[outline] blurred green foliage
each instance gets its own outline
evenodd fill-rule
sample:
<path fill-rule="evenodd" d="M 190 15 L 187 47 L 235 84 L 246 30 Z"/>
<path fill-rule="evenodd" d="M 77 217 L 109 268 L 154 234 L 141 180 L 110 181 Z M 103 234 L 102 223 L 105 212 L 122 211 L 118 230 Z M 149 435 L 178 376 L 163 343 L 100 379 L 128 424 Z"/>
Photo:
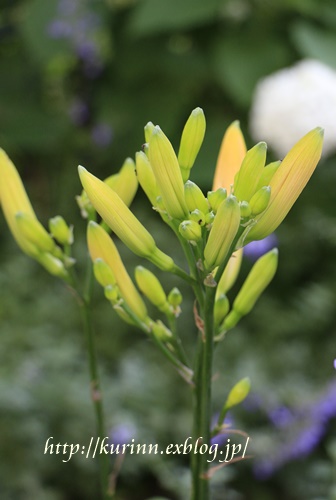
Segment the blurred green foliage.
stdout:
<path fill-rule="evenodd" d="M 336 3 L 332 0 L 105 0 L 14 0 L 0 3 L 0 144 L 15 160 L 42 222 L 59 213 L 75 224 L 76 250 L 80 267 L 85 259 L 84 230 L 73 198 L 80 190 L 75 167 L 80 162 L 102 177 L 118 170 L 123 161 L 142 146 L 144 125 L 150 120 L 161 125 L 177 148 L 183 124 L 193 107 L 204 108 L 208 124 L 206 139 L 191 177 L 209 190 L 219 144 L 225 127 L 238 117 L 245 132 L 255 83 L 262 77 L 303 57 L 314 57 L 335 67 Z M 218 411 L 230 388 L 239 379 L 249 374 L 259 406 L 234 411 L 235 426 L 251 435 L 254 459 L 222 470 L 214 478 L 213 499 L 313 500 L 335 498 L 335 424 L 330 416 L 315 448 L 300 459 L 283 464 L 270 478 L 262 480 L 252 472 L 254 463 L 263 458 L 275 456 L 291 432 L 275 427 L 268 417 L 272 409 L 284 406 L 294 411 L 315 406 L 331 384 L 336 384 L 332 363 L 336 351 L 335 340 L 336 244 L 335 157 L 322 164 L 279 232 L 280 268 L 276 278 L 255 309 L 227 339 L 217 353 L 214 412 Z M 74 298 L 61 286 L 16 249 L 1 217 L 0 319 L 1 323 L 0 364 L 0 498 L 6 500 L 56 500 L 97 498 L 97 464 L 78 455 L 64 465 L 58 455 L 43 455 L 46 438 L 54 435 L 55 441 L 87 444 L 94 433 L 93 412 L 90 405 L 85 346 Z M 137 442 L 182 443 L 190 433 L 190 393 L 146 339 L 119 321 L 97 289 L 95 300 L 97 340 L 105 397 L 108 428 L 127 423 L 133 428 Z M 188 457 L 126 456 L 120 478 L 118 500 L 141 500 L 156 495 L 184 500 L 188 495 Z M 140 193 L 133 207 L 144 223 L 153 232 L 160 246 L 181 259 Z M 194 345 L 195 331 L 190 313 L 193 304 L 183 288 L 185 298 L 180 322 L 189 348 Z M 138 262 L 121 246 L 127 265 L 133 268 Z M 177 283 L 162 274 L 167 290 Z M 246 260 L 244 272 L 251 266 Z"/>

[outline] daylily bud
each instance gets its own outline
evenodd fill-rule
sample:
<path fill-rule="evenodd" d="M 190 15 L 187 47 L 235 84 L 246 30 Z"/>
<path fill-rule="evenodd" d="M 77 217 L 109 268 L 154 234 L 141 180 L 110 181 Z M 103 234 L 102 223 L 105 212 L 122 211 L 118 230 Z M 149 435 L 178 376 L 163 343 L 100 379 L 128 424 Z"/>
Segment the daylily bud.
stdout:
<path fill-rule="evenodd" d="M 179 231 L 180 233 L 183 237 L 184 238 L 189 241 L 200 241 L 202 237 L 202 233 L 201 226 L 196 222 L 192 220 L 188 220 L 181 222 L 179 226 Z"/>
<path fill-rule="evenodd" d="M 197 209 L 194 209 L 189 215 L 189 220 L 191 220 L 197 222 L 200 226 L 204 226 L 205 224 L 206 217 L 205 217 L 204 213 Z"/>
<path fill-rule="evenodd" d="M 214 308 L 214 323 L 216 328 L 223 320 L 229 311 L 229 306 L 230 308 L 228 297 L 224 294 L 220 294 L 217 299 L 216 297 Z"/>
<path fill-rule="evenodd" d="M 152 134 L 153 131 L 155 127 L 153 123 L 152 122 L 148 122 L 144 128 L 145 138 L 146 143 L 148 144 L 150 141 Z"/>
<path fill-rule="evenodd" d="M 182 302 L 183 298 L 181 293 L 177 287 L 175 287 L 169 292 L 168 296 L 168 300 L 169 304 L 173 306 L 175 308 L 179 306 Z"/>
<path fill-rule="evenodd" d="M 120 291 L 120 295 L 137 317 L 144 321 L 147 317 L 147 309 L 141 297 L 129 276 L 125 268 L 115 245 L 110 237 L 103 228 L 94 222 L 91 221 L 88 225 L 87 236 L 89 252 L 92 260 L 94 262 L 98 259 L 102 259 L 112 271 Z"/>
<path fill-rule="evenodd" d="M 18 229 L 22 232 L 23 236 L 30 242 L 37 247 L 40 252 L 47 252 L 52 253 L 56 246 L 54 241 L 49 234 L 38 220 L 33 216 L 29 214 L 18 212 L 15 216 L 16 221 Z"/>
<path fill-rule="evenodd" d="M 216 213 L 220 204 L 227 198 L 227 190 L 221 187 L 214 191 L 209 191 L 207 194 L 207 198 L 211 208 L 212 209 L 214 213 Z"/>
<path fill-rule="evenodd" d="M 251 198 L 256 191 L 261 176 L 265 165 L 267 146 L 265 142 L 260 142 L 248 151 L 236 176 L 234 184 L 234 195 L 240 200 L 250 201 Z"/>
<path fill-rule="evenodd" d="M 243 201 L 241 202 L 240 203 L 240 213 L 242 218 L 248 218 L 251 214 L 251 209 L 250 205 L 247 201 Z"/>
<path fill-rule="evenodd" d="M 215 190 L 220 187 L 226 188 L 227 191 L 230 192 L 230 188 L 234 183 L 235 176 L 241 165 L 246 153 L 246 148 L 244 138 L 239 126 L 239 122 L 235 121 L 229 126 L 224 135 L 220 149 L 214 177 L 213 188 Z"/>
<path fill-rule="evenodd" d="M 267 207 L 269 203 L 271 195 L 271 190 L 270 186 L 264 186 L 255 193 L 252 197 L 250 201 L 250 204 L 251 212 L 253 216 L 258 215 L 264 211 Z"/>
<path fill-rule="evenodd" d="M 199 107 L 193 110 L 186 123 L 182 134 L 178 156 L 178 161 L 181 169 L 183 180 L 185 183 L 189 177 L 190 169 L 192 168 L 203 141 L 205 133 L 206 125 L 205 117 L 202 109 Z"/>
<path fill-rule="evenodd" d="M 95 209 L 94 208 L 85 191 L 83 190 L 81 194 L 75 197 L 78 206 L 80 210 L 81 216 L 85 219 L 94 220 L 96 213 Z"/>
<path fill-rule="evenodd" d="M 55 216 L 49 220 L 49 229 L 52 235 L 60 244 L 65 245 L 71 245 L 73 242 L 73 228 L 68 226 L 63 217 L 59 216 Z"/>
<path fill-rule="evenodd" d="M 220 329 L 223 333 L 230 330 L 236 326 L 240 320 L 242 316 L 241 314 L 233 309 L 232 309 L 229 314 L 228 314 L 224 320 L 224 321 L 220 327 Z"/>
<path fill-rule="evenodd" d="M 125 310 L 119 302 L 115 302 L 117 303 L 113 304 L 113 308 L 121 319 L 127 323 L 134 326 L 134 325 L 137 326 L 137 324 L 135 320 L 130 317 L 130 316 Z M 109 300 L 107 296 L 106 298 Z"/>
<path fill-rule="evenodd" d="M 275 247 L 274 249 L 260 257 L 256 263 L 254 264 L 243 285 L 233 303 L 232 309 L 242 316 L 248 314 L 251 310 L 260 296 L 274 277 L 277 268 L 278 260 L 278 251 Z"/>
<path fill-rule="evenodd" d="M 207 226 L 207 228 L 209 228 L 208 226 L 212 225 L 213 222 L 215 218 L 215 215 L 212 211 L 205 214 L 205 223 Z"/>
<path fill-rule="evenodd" d="M 153 130 L 150 140 L 148 155 L 162 198 L 165 207 L 169 215 L 173 218 L 183 220 L 186 216 L 188 212 L 184 196 L 184 186 L 181 172 L 176 155 L 170 142 L 157 125 Z"/>
<path fill-rule="evenodd" d="M 65 280 L 67 280 L 69 276 L 62 261 L 54 256 L 47 252 L 43 252 L 45 253 L 41 253 L 37 259 L 40 264 L 51 274 Z"/>
<path fill-rule="evenodd" d="M 157 248 L 154 239 L 150 234 L 124 203 L 116 193 L 103 182 L 91 174 L 83 167 L 79 167 L 79 172 L 82 184 L 92 203 L 95 208 L 107 224 L 128 247 L 137 255 L 148 258 L 162 269 L 169 270 L 175 267 L 172 259 Z"/>
<path fill-rule="evenodd" d="M 138 286 L 141 291 L 150 301 L 153 304 L 159 309 L 164 312 L 170 312 L 169 305 L 167 301 L 167 297 L 163 289 L 161 284 L 156 276 L 150 271 L 142 266 L 137 266 L 135 270 L 135 278 Z"/>
<path fill-rule="evenodd" d="M 226 294 L 231 289 L 235 282 L 239 273 L 241 265 L 243 253 L 243 249 L 242 248 L 234 252 L 230 258 L 226 267 L 218 283 L 216 293 L 216 298 L 222 294 Z"/>
<path fill-rule="evenodd" d="M 166 342 L 172 339 L 172 333 L 159 319 L 158 321 L 152 324 L 151 326 L 153 335 L 159 340 L 163 342 Z"/>
<path fill-rule="evenodd" d="M 246 238 L 245 244 L 251 241 L 262 239 L 272 233 L 281 223 L 299 196 L 313 173 L 320 158 L 322 150 L 323 138 L 323 129 L 318 127 L 308 133 L 300 140 L 296 144 L 289 152 L 286 156 L 270 181 L 269 184 L 271 188 L 271 198 L 267 210 L 261 214 L 256 218 L 257 224 L 251 229 Z"/>
<path fill-rule="evenodd" d="M 216 216 L 209 234 L 208 240 L 204 249 L 205 265 L 206 269 L 212 269 L 223 262 L 228 252 L 240 226 L 240 209 L 236 197 L 230 195 L 219 207 Z"/>
<path fill-rule="evenodd" d="M 118 286 L 113 284 L 109 284 L 104 287 L 104 294 L 107 300 L 108 300 L 114 304 L 115 303 L 118 301 L 120 295 L 119 294 L 119 290 Z"/>
<path fill-rule="evenodd" d="M 207 213 L 209 210 L 209 206 L 207 201 L 203 193 L 199 187 L 192 181 L 188 180 L 185 184 L 184 187 L 185 199 L 188 210 L 191 212 L 196 209 L 198 209 L 204 213 Z"/>
<path fill-rule="evenodd" d="M 228 396 L 224 406 L 226 411 L 232 407 L 237 405 L 243 401 L 244 401 L 250 391 L 251 383 L 250 384 L 250 379 L 247 377 L 242 379 L 237 383 L 234 386 L 231 390 Z"/>
<path fill-rule="evenodd" d="M 93 263 L 93 268 L 95 277 L 99 284 L 105 288 L 106 287 L 110 285 L 114 285 L 116 284 L 116 280 L 112 270 L 106 263 L 102 258 L 97 258 Z"/>
<path fill-rule="evenodd" d="M 141 152 L 136 152 L 136 168 L 138 180 L 143 190 L 147 196 L 153 206 L 156 206 L 156 202 L 159 192 L 154 174 L 148 158 L 145 153 Z"/>
<path fill-rule="evenodd" d="M 104 181 L 109 187 L 115 191 L 128 208 L 131 204 L 137 191 L 138 186 L 138 182 L 137 177 L 135 173 L 135 164 L 132 158 L 127 158 L 124 162 L 119 172 L 109 177 Z"/>
<path fill-rule="evenodd" d="M 261 189 L 264 186 L 268 186 L 272 178 L 279 167 L 281 163 L 281 161 L 275 161 L 265 166 L 260 177 L 259 182 L 257 188 L 257 190 Z"/>

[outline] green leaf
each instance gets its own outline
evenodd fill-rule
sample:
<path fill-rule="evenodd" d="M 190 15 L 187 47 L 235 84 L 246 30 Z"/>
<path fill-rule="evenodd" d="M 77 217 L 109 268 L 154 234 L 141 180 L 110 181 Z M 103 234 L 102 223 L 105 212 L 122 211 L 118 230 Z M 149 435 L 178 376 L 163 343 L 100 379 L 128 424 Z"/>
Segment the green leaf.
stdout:
<path fill-rule="evenodd" d="M 298 51 L 305 57 L 317 59 L 336 69 L 336 61 L 335 57 L 336 45 L 336 33 L 322 29 L 321 29 L 305 21 L 298 21 L 291 26 L 290 31 L 291 37 Z"/>

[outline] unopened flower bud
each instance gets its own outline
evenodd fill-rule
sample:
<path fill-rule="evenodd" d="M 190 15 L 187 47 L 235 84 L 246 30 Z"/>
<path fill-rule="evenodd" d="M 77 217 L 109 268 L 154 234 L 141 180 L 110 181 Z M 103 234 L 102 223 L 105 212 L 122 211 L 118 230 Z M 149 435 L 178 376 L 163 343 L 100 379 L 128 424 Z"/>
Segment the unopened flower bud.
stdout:
<path fill-rule="evenodd" d="M 204 213 L 207 213 L 209 210 L 209 206 L 207 201 L 201 189 L 192 181 L 188 180 L 184 186 L 185 200 L 189 211 L 191 212 L 198 209 Z"/>
<path fill-rule="evenodd" d="M 207 226 L 211 226 L 215 218 L 215 215 L 212 211 L 205 214 L 205 223 L 207 227 L 208 229 L 209 227 Z"/>
<path fill-rule="evenodd" d="M 144 128 L 145 138 L 146 143 L 148 144 L 150 141 L 152 134 L 153 131 L 155 127 L 153 123 L 152 122 L 148 122 Z"/>
<path fill-rule="evenodd" d="M 55 248 L 55 242 L 39 221 L 33 216 L 29 214 L 18 212 L 15 216 L 18 228 L 22 233 L 25 238 L 38 248 L 39 252 L 47 252 L 52 253 Z"/>
<path fill-rule="evenodd" d="M 159 195 L 159 191 L 157 185 L 154 173 L 147 156 L 142 151 L 136 153 L 136 168 L 138 180 L 143 190 L 154 207 L 156 205 L 156 200 Z"/>
<path fill-rule="evenodd" d="M 170 341 L 172 337 L 172 333 L 169 329 L 169 328 L 164 325 L 159 319 L 158 321 L 152 324 L 151 326 L 153 335 L 159 340 L 163 342 L 165 342 Z"/>
<path fill-rule="evenodd" d="M 253 196 L 250 201 L 250 206 L 252 215 L 255 216 L 261 214 L 267 207 L 269 203 L 271 195 L 271 187 L 269 186 L 264 186 L 256 192 Z"/>
<path fill-rule="evenodd" d="M 128 208 L 131 204 L 137 191 L 138 186 L 138 182 L 137 177 L 135 171 L 135 164 L 132 158 L 126 158 L 119 172 L 109 177 L 104 181 L 110 188 L 114 190 L 125 204 Z"/>
<path fill-rule="evenodd" d="M 181 293 L 177 287 L 175 287 L 169 292 L 168 296 L 168 300 L 169 304 L 175 308 L 179 306 L 182 302 L 183 298 Z"/>
<path fill-rule="evenodd" d="M 102 258 L 97 258 L 93 263 L 93 268 L 95 277 L 98 282 L 101 286 L 106 287 L 109 285 L 114 285 L 116 284 L 116 280 L 112 270 L 106 263 Z"/>
<path fill-rule="evenodd" d="M 279 161 L 275 161 L 265 166 L 260 177 L 259 182 L 257 188 L 257 190 L 261 189 L 264 186 L 268 186 L 271 180 L 275 173 L 278 169 L 281 163 L 280 159 Z"/>
<path fill-rule="evenodd" d="M 240 248 L 232 254 L 218 283 L 216 293 L 216 298 L 222 294 L 226 294 L 231 289 L 235 282 L 239 273 L 241 265 L 243 254 L 243 250 L 244 249 Z M 214 277 L 217 278 L 217 276 Z"/>
<path fill-rule="evenodd" d="M 256 191 L 261 176 L 265 165 L 267 146 L 265 142 L 260 142 L 248 151 L 236 176 L 234 184 L 234 195 L 240 200 L 250 201 L 251 198 Z"/>
<path fill-rule="evenodd" d="M 73 242 L 73 228 L 68 226 L 63 217 L 59 216 L 55 216 L 49 220 L 49 229 L 52 235 L 59 244 L 66 245 L 71 245 Z"/>
<path fill-rule="evenodd" d="M 205 133 L 206 125 L 205 117 L 202 109 L 199 107 L 193 110 L 186 123 L 182 134 L 178 156 L 179 165 L 180 165 L 184 183 L 188 179 L 191 167 L 192 168 L 203 141 Z"/>
<path fill-rule="evenodd" d="M 150 271 L 142 266 L 137 266 L 135 270 L 135 276 L 136 282 L 139 288 L 143 294 L 147 297 L 149 301 L 153 304 L 159 309 L 164 312 L 169 312 L 170 310 L 169 305 L 167 301 L 167 297 L 158 278 Z"/>
<path fill-rule="evenodd" d="M 244 201 L 240 202 L 240 209 L 241 217 L 244 219 L 250 217 L 251 213 L 251 209 L 250 205 L 247 201 Z"/>
<path fill-rule="evenodd" d="M 249 377 L 246 377 L 237 382 L 231 390 L 229 394 L 225 403 L 225 409 L 227 410 L 239 404 L 244 401 L 248 394 L 249 394 L 251 385 Z"/>
<path fill-rule="evenodd" d="M 216 328 L 224 319 L 227 314 L 228 314 L 230 305 L 227 297 L 225 294 L 221 294 L 217 299 L 216 297 L 214 308 L 214 322 Z"/>
<path fill-rule="evenodd" d="M 107 300 L 108 300 L 114 304 L 115 303 L 118 301 L 120 295 L 119 294 L 119 289 L 117 285 L 113 284 L 109 284 L 104 287 L 104 294 Z"/>
<path fill-rule="evenodd" d="M 51 274 L 65 280 L 67 280 L 69 276 L 62 261 L 54 256 L 47 252 L 43 252 L 45 253 L 41 253 L 37 259 L 40 264 Z"/>
<path fill-rule="evenodd" d="M 183 237 L 184 238 L 189 241 L 196 241 L 194 242 L 200 241 L 202 237 L 202 233 L 201 226 L 196 222 L 192 220 L 186 220 L 182 222 L 181 222 L 179 226 L 179 231 L 180 233 Z"/>
<path fill-rule="evenodd" d="M 197 209 L 194 209 L 189 215 L 189 220 L 191 220 L 197 222 L 200 226 L 204 226 L 206 218 L 204 213 Z"/>
<path fill-rule="evenodd" d="M 214 213 L 216 213 L 218 209 L 220 204 L 227 198 L 227 190 L 224 188 L 218 188 L 217 190 L 213 191 L 209 191 L 207 194 L 207 198 L 211 208 L 212 209 Z"/>
<path fill-rule="evenodd" d="M 205 264 L 206 269 L 212 269 L 221 264 L 224 260 L 231 247 L 240 225 L 240 208 L 235 196 L 230 195 L 219 207 L 214 221 L 204 250 Z"/>

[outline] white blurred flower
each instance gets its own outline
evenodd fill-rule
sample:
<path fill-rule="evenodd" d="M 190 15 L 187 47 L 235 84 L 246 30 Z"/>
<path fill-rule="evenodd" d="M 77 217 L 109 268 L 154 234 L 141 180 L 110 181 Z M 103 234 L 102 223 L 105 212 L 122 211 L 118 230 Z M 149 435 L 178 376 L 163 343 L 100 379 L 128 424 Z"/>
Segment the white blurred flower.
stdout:
<path fill-rule="evenodd" d="M 281 70 L 261 80 L 256 88 L 252 104 L 250 119 L 250 132 L 255 141 L 265 140 L 277 155 L 282 158 L 297 141 L 310 130 L 318 126 L 324 127 L 325 133 L 323 155 L 328 156 L 336 151 L 336 71 L 321 62 L 314 60 L 303 60 L 292 67 Z"/>

